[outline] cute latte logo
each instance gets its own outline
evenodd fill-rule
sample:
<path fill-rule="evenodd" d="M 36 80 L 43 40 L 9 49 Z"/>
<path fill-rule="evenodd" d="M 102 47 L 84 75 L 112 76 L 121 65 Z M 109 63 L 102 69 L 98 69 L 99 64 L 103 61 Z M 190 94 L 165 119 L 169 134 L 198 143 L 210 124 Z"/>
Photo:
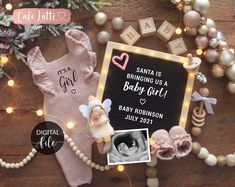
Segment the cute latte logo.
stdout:
<path fill-rule="evenodd" d="M 26 8 L 22 9 L 18 9 L 14 10 L 13 15 L 13 22 L 16 24 L 28 25 L 33 24 L 63 24 L 70 23 L 71 17 L 71 11 L 67 9 L 60 8 L 56 9 L 36 8 Z"/>
<path fill-rule="evenodd" d="M 63 145 L 64 139 L 64 135 L 63 131 L 56 123 L 48 121 L 44 121 L 44 122 L 39 123 L 33 130 L 31 134 L 31 142 L 33 147 L 40 153 L 48 155 L 53 154 L 60 150 L 60 149 Z"/>

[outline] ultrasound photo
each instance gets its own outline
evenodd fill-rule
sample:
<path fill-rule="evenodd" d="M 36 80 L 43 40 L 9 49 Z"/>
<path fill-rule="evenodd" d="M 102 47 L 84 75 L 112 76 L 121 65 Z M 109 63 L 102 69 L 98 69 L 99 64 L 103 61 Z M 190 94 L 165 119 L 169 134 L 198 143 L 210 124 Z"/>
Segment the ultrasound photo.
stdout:
<path fill-rule="evenodd" d="M 115 131 L 115 135 L 112 138 L 112 149 L 108 154 L 107 156 L 108 160 L 108 164 L 111 165 L 125 164 L 138 163 L 150 162 L 150 155 L 149 138 L 148 129 L 135 129 L 133 130 L 121 130 Z"/>

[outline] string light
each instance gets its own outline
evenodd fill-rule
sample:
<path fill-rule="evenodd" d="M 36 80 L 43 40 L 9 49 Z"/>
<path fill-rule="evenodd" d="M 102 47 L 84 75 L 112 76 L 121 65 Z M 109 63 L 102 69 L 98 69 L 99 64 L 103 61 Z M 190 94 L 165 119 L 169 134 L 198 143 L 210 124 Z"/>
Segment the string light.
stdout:
<path fill-rule="evenodd" d="M 74 128 L 74 123 L 72 122 L 68 122 L 67 124 L 67 128 L 70 129 Z"/>
<path fill-rule="evenodd" d="M 39 116 L 43 116 L 44 113 L 43 110 L 39 109 L 36 111 L 36 115 Z"/>
<path fill-rule="evenodd" d="M 149 141 L 150 145 L 154 145 L 155 141 L 153 138 L 150 138 Z"/>
<path fill-rule="evenodd" d="M 1 59 L 1 63 L 6 64 L 9 60 L 7 56 L 2 56 Z"/>
<path fill-rule="evenodd" d="M 13 7 L 11 3 L 7 3 L 5 7 L 7 11 L 8 9 L 8 11 L 12 10 Z"/>
<path fill-rule="evenodd" d="M 196 52 L 196 54 L 200 56 L 201 55 L 203 54 L 203 50 L 201 49 L 197 49 Z"/>
<path fill-rule="evenodd" d="M 125 168 L 123 165 L 118 165 L 117 168 L 118 172 L 123 172 Z"/>
<path fill-rule="evenodd" d="M 103 70 L 103 74 L 107 75 L 105 74 L 107 74 L 107 70 Z"/>
<path fill-rule="evenodd" d="M 11 107 L 7 107 L 6 110 L 7 113 L 10 114 L 13 112 L 13 108 Z"/>
<path fill-rule="evenodd" d="M 14 87 L 15 83 L 14 80 L 8 80 L 8 86 L 13 87 Z"/>
<path fill-rule="evenodd" d="M 179 35 L 182 33 L 182 29 L 181 28 L 177 28 L 175 31 L 176 34 Z"/>

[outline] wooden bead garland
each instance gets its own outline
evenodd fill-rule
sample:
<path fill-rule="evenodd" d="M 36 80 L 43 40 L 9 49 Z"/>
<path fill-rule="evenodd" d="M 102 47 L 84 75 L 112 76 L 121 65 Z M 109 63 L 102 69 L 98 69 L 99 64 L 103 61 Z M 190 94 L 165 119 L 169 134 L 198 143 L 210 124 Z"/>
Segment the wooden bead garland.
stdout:
<path fill-rule="evenodd" d="M 198 158 L 200 158 L 204 160 L 206 164 L 210 166 L 214 166 L 216 165 L 221 166 L 221 167 L 226 165 L 231 167 L 234 166 L 235 166 L 235 153 L 233 154 L 229 154 L 225 156 L 221 155 L 217 156 L 217 157 L 214 155 L 209 153 L 209 152 L 205 147 L 201 147 L 201 145 L 197 142 L 193 142 L 192 151 L 192 153 L 197 154 Z"/>
<path fill-rule="evenodd" d="M 214 166 L 216 165 L 221 166 L 221 167 L 226 165 L 232 167 L 230 166 L 235 166 L 235 153 L 233 154 L 229 154 L 225 156 L 221 155 L 217 156 L 217 157 L 209 152 L 205 147 L 201 147 L 201 145 L 197 142 L 193 142 L 192 149 L 192 153 L 196 154 L 198 158 L 200 158 L 204 160 L 206 164 L 210 166 Z M 203 101 L 200 101 L 199 103 L 199 107 L 194 108 L 192 115 L 192 123 L 194 126 L 191 131 L 193 136 L 199 136 L 201 132 L 201 128 L 205 123 L 205 119 L 206 113 L 204 107 Z M 205 97 L 206 97 L 209 95 L 209 91 L 207 88 L 204 88 L 200 89 L 200 94 Z"/>
<path fill-rule="evenodd" d="M 99 166 L 101 165 L 95 163 L 88 159 L 88 158 L 85 154 L 80 151 L 73 140 L 69 136 L 65 134 L 64 137 L 67 142 L 71 148 L 75 153 L 78 157 L 80 159 L 85 163 L 92 168 L 96 169 L 97 170 L 101 171 L 101 172 L 110 170 L 111 167 L 107 165 L 103 166 Z M 8 163 L 4 161 L 4 160 L 0 158 L 0 166 L 7 169 L 16 169 L 21 168 L 31 161 L 33 159 L 37 152 L 37 150 L 33 148 L 32 150 L 21 162 L 17 163 Z M 149 172 L 151 176 L 155 175 L 156 171 L 149 171 Z"/>
<path fill-rule="evenodd" d="M 157 177 L 157 171 L 156 167 L 157 163 L 157 159 L 155 155 L 151 155 L 151 162 L 146 163 L 147 167 L 148 166 L 146 170 L 146 176 L 148 177 L 147 180 L 147 186 L 150 187 L 158 187 L 159 185 L 159 179 Z"/>
<path fill-rule="evenodd" d="M 96 163 L 91 161 L 85 154 L 80 151 L 82 150 L 79 150 L 75 143 L 76 142 L 73 142 L 72 138 L 71 138 L 66 134 L 65 133 L 64 137 L 67 142 L 71 148 L 73 150 L 80 160 L 81 160 L 85 163 L 92 168 L 96 169 L 97 170 L 101 171 L 101 172 L 110 170 L 110 166 L 106 165 L 104 166 L 99 166 L 101 165 L 97 164 Z"/>
<path fill-rule="evenodd" d="M 18 169 L 23 167 L 32 160 L 37 152 L 37 150 L 33 148 L 31 152 L 23 159 L 22 160 L 21 162 L 15 163 L 10 163 L 6 162 L 2 159 L 0 157 L 0 166 L 7 169 Z"/>

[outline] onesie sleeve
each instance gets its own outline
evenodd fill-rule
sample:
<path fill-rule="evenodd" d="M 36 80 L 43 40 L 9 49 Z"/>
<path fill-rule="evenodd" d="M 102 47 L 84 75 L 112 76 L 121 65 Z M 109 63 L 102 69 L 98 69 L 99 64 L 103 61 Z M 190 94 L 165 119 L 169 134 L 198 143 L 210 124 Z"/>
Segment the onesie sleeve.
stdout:
<path fill-rule="evenodd" d="M 88 37 L 84 32 L 77 30 L 68 30 L 65 34 L 66 41 L 70 52 L 71 52 L 80 60 L 79 63 L 82 66 L 91 66 L 94 68 L 95 68 L 97 63 L 96 60 L 96 53 L 94 52 L 92 52 L 90 41 Z"/>
<path fill-rule="evenodd" d="M 46 62 L 39 48 L 40 47 L 35 47 L 28 52 L 27 57 L 27 64 L 30 69 L 31 69 L 32 73 L 32 75 L 35 85 L 37 85 L 42 93 L 45 94 L 45 93 L 55 95 L 53 87 L 53 84 L 49 79 L 46 72 Z"/>

